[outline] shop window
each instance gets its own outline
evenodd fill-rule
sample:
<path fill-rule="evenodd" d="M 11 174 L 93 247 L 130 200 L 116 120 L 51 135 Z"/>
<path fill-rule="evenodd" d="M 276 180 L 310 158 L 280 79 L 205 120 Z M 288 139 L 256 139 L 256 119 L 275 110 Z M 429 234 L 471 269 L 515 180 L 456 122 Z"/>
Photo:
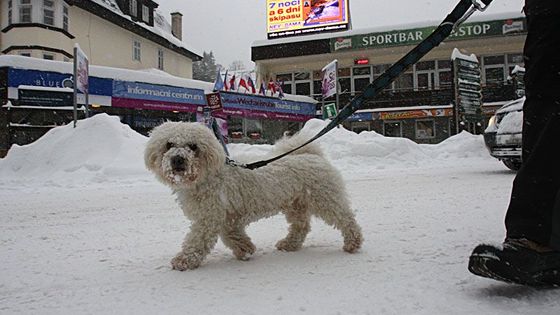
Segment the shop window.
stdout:
<path fill-rule="evenodd" d="M 452 64 L 450 60 L 438 60 L 437 63 L 437 68 L 440 69 L 450 69 L 452 68 Z"/>
<path fill-rule="evenodd" d="M 282 89 L 283 93 L 289 94 L 293 94 L 293 90 L 292 88 L 293 84 L 290 82 L 282 82 Z"/>
<path fill-rule="evenodd" d="M 243 118 L 239 117 L 232 117 L 228 119 L 228 127 L 229 135 L 228 135 L 230 139 L 239 139 L 243 138 Z"/>
<path fill-rule="evenodd" d="M 292 74 L 290 73 L 286 74 L 278 74 L 276 75 L 276 79 L 281 82 L 288 82 L 292 81 Z"/>
<path fill-rule="evenodd" d="M 369 84 L 370 82 L 370 81 L 369 77 L 365 78 L 355 78 L 354 81 L 354 92 L 357 94 L 361 94 Z"/>
<path fill-rule="evenodd" d="M 496 56 L 485 56 L 483 57 L 483 61 L 485 66 L 490 65 L 500 65 L 504 64 L 504 59 L 505 59 L 503 55 L 498 55 Z"/>
<path fill-rule="evenodd" d="M 515 65 L 520 65 L 524 64 L 523 54 L 508 54 L 507 56 L 508 64 L 510 65 L 514 64 Z"/>
<path fill-rule="evenodd" d="M 339 68 L 337 72 L 337 74 L 339 78 L 344 77 L 350 77 L 351 72 L 350 68 Z"/>
<path fill-rule="evenodd" d="M 256 140 L 262 138 L 262 132 L 263 130 L 262 125 L 262 121 L 258 120 L 245 119 L 245 124 L 246 136 L 251 139 Z"/>
<path fill-rule="evenodd" d="M 359 134 L 360 133 L 364 131 L 370 131 L 370 122 L 354 122 L 352 123 L 351 124 L 351 130 L 354 132 Z"/>
<path fill-rule="evenodd" d="M 421 61 L 416 64 L 416 69 L 417 71 L 428 70 L 434 70 L 435 68 L 435 61 Z"/>
<path fill-rule="evenodd" d="M 416 138 L 419 139 L 427 139 L 434 138 L 435 136 L 435 121 L 431 119 L 429 120 L 417 120 L 416 123 Z"/>
<path fill-rule="evenodd" d="M 308 72 L 297 72 L 295 73 L 294 74 L 294 79 L 295 81 L 302 80 L 309 80 L 310 78 L 310 73 Z"/>
<path fill-rule="evenodd" d="M 452 72 L 450 71 L 439 71 L 438 74 L 438 80 L 439 78 L 438 85 L 435 87 L 444 89 L 446 88 L 450 88 L 452 84 Z"/>
<path fill-rule="evenodd" d="M 367 66 L 368 67 L 357 67 L 353 68 L 352 72 L 353 76 L 362 76 L 367 75 L 368 77 L 371 73 L 371 67 Z"/>
<path fill-rule="evenodd" d="M 397 121 L 386 121 L 388 122 L 384 122 L 384 127 L 383 131 L 385 136 L 390 137 L 402 137 L 402 126 L 401 122 Z"/>
<path fill-rule="evenodd" d="M 43 0 L 43 23 L 47 25 L 54 26 L 55 22 L 54 15 L 54 1 L 52 0 Z"/>
<path fill-rule="evenodd" d="M 31 23 L 32 21 L 32 7 L 31 0 L 20 0 L 19 13 L 19 23 Z"/>
<path fill-rule="evenodd" d="M 296 83 L 296 95 L 307 95 L 307 96 L 311 95 L 311 82 L 299 82 L 301 83 Z"/>
<path fill-rule="evenodd" d="M 338 83 L 339 81 L 340 93 L 341 94 L 349 94 L 351 91 L 351 82 L 350 78 L 339 78 Z"/>
<path fill-rule="evenodd" d="M 505 76 L 503 67 L 487 67 L 485 68 L 485 72 L 486 84 L 488 85 L 499 84 L 503 83 L 504 79 Z"/>
<path fill-rule="evenodd" d="M 413 74 L 411 73 L 404 73 L 399 76 L 395 81 L 395 90 L 397 91 L 401 91 L 412 90 L 414 85 L 413 80 Z"/>

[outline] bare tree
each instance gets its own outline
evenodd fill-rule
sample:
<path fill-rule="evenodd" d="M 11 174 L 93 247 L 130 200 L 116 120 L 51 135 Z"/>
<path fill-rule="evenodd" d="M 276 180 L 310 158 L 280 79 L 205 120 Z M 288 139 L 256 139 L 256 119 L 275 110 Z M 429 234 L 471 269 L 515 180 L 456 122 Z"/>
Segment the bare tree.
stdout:
<path fill-rule="evenodd" d="M 244 61 L 238 60 L 234 60 L 229 66 L 229 70 L 232 71 L 246 70 L 247 68 L 243 62 Z"/>

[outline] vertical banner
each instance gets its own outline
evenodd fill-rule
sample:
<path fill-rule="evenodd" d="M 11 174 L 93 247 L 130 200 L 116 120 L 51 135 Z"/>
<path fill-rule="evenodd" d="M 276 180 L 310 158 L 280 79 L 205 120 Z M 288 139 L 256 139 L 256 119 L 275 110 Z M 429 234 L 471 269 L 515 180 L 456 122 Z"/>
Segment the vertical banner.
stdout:
<path fill-rule="evenodd" d="M 85 95 L 85 103 L 84 105 L 86 117 L 88 117 L 88 107 L 89 99 L 88 101 L 89 78 L 89 64 L 88 59 L 84 52 L 80 48 L 77 43 L 74 48 L 74 57 L 73 72 L 74 82 L 73 86 L 74 92 L 74 127 L 76 127 L 77 119 L 77 95 L 79 91 Z"/>
<path fill-rule="evenodd" d="M 334 60 L 322 69 L 322 95 L 324 99 L 325 99 L 334 95 L 337 94 L 337 60 Z"/>

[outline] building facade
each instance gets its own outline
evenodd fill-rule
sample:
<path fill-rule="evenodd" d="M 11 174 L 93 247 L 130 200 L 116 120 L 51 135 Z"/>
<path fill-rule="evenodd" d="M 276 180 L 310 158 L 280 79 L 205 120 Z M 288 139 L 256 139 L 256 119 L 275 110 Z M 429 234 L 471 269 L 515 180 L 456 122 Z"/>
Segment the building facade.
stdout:
<path fill-rule="evenodd" d="M 365 107 L 345 122 L 345 126 L 353 131 L 373 130 L 384 135 L 406 137 L 420 143 L 437 143 L 464 128 L 456 117 L 453 62 L 451 57 L 455 48 L 467 55 L 475 54 L 480 66 L 480 81 L 482 88 L 482 118 L 469 131 L 479 133 L 484 129 L 486 118 L 503 103 L 516 97 L 511 77 L 512 69 L 523 64 L 522 50 L 526 35 L 526 18 L 519 13 L 488 16 L 481 15 L 458 27 L 442 44 L 431 51 L 420 61 L 401 75 L 382 93 L 372 100 L 368 101 Z M 339 107 L 343 106 L 389 67 L 425 38 L 437 27 L 437 23 L 425 23 L 412 26 L 385 27 L 367 30 L 356 30 L 334 33 L 255 42 L 252 46 L 252 59 L 256 63 L 257 81 L 271 79 L 282 82 L 283 92 L 311 96 L 319 101 L 317 111 L 321 110 L 320 104 L 335 102 L 335 99 L 322 100 L 321 92 L 323 67 L 334 60 L 338 60 Z"/>
<path fill-rule="evenodd" d="M 182 42 L 181 23 L 181 13 L 173 13 L 170 24 L 157 10 L 158 4 L 150 0 L 1 0 L 0 21 L 0 50 L 2 54 L 26 56 L 57 61 L 72 61 L 73 48 L 77 43 L 88 57 L 90 64 L 127 69 L 158 69 L 179 77 L 192 78 L 192 63 L 201 59 L 201 56 Z"/>

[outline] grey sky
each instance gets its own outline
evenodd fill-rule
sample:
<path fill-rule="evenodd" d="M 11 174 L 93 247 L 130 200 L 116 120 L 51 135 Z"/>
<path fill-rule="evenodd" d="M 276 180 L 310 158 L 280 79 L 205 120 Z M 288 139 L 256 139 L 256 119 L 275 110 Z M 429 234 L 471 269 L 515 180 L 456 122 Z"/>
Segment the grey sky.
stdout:
<path fill-rule="evenodd" d="M 201 52 L 206 51 L 213 51 L 217 62 L 223 65 L 227 66 L 236 60 L 241 60 L 249 68 L 253 67 L 251 60 L 251 45 L 254 40 L 266 40 L 266 0 L 213 0 L 209 1 L 191 0 L 158 0 L 160 10 L 167 15 L 174 10 L 183 13 L 183 40 L 190 46 Z M 459 0 L 386 0 L 382 1 L 362 0 L 350 0 L 350 13 L 353 29 L 366 28 L 442 20 L 456 4 Z M 494 0 L 488 10 L 483 13 L 475 13 L 478 15 L 511 12 L 520 12 L 523 5 L 523 0 Z"/>

